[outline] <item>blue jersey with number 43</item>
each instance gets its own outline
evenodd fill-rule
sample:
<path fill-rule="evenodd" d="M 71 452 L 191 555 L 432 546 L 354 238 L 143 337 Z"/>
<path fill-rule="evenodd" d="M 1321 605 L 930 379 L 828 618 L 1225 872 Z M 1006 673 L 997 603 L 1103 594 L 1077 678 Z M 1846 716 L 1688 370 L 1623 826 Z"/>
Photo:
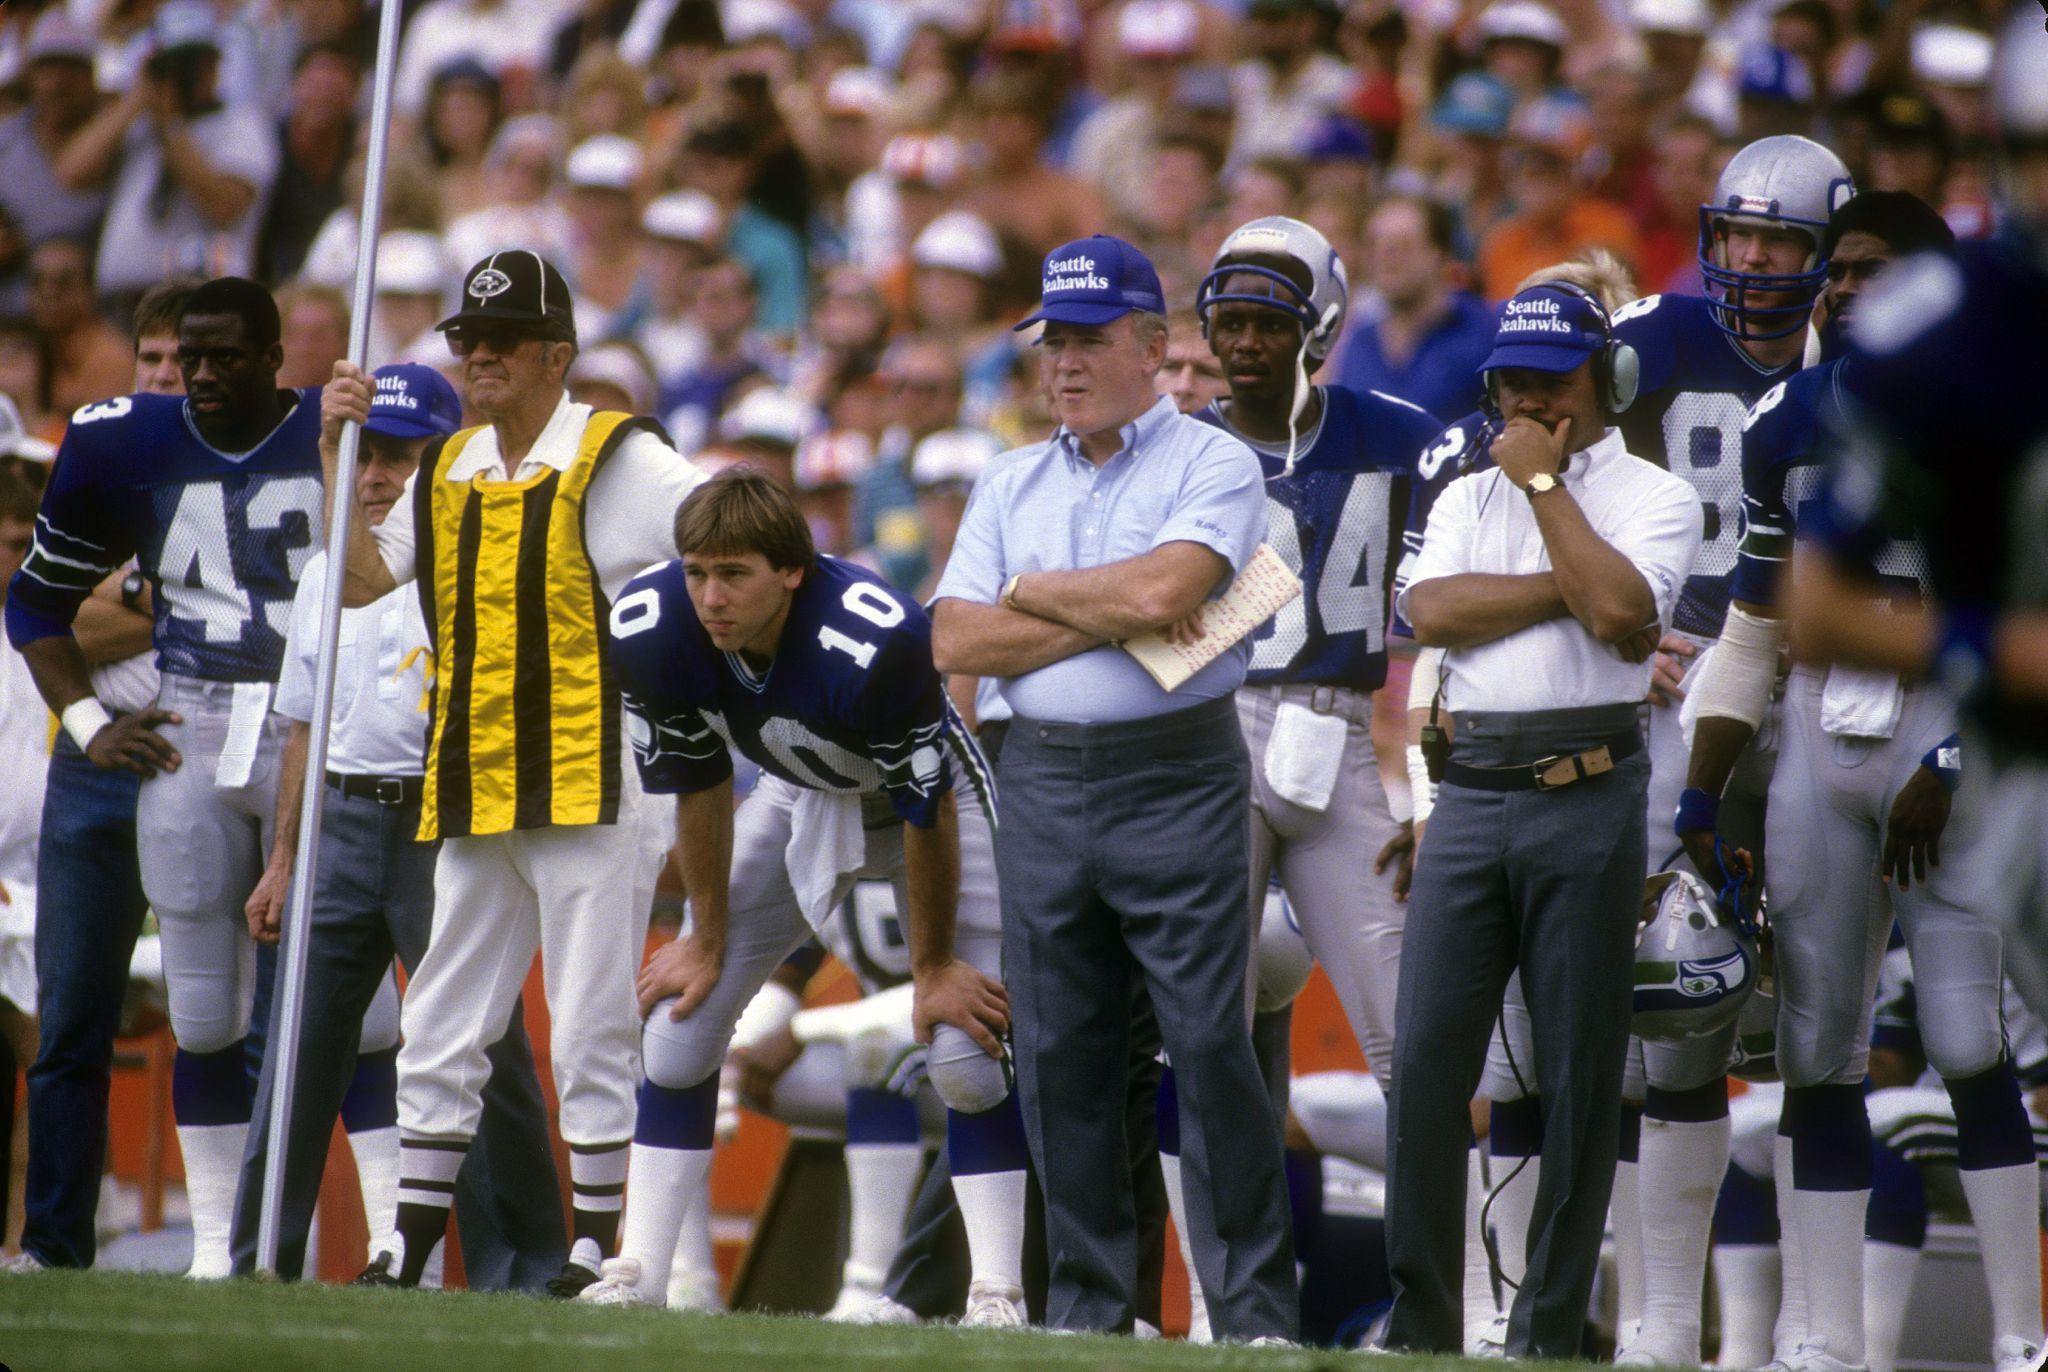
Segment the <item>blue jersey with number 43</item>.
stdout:
<path fill-rule="evenodd" d="M 276 428 L 257 445 L 239 455 L 221 452 L 202 438 L 182 397 L 151 395 L 120 397 L 81 408 L 72 416 L 36 521 L 32 548 L 7 597 L 6 623 L 15 646 L 68 631 L 80 605 L 105 578 L 134 558 L 154 586 L 154 640 L 159 668 L 166 673 L 225 682 L 273 681 L 278 677 L 298 574 L 323 540 L 323 488 L 318 450 L 319 390 L 283 392 L 291 407 Z"/>
<path fill-rule="evenodd" d="M 1247 682 L 1252 685 L 1304 683 L 1374 690 L 1385 684 L 1388 589 L 1398 555 L 1418 456 L 1437 431 L 1437 420 L 1418 407 L 1382 393 L 1329 385 L 1316 387 L 1325 407 L 1313 444 L 1298 454 L 1293 472 L 1284 474 L 1285 460 L 1255 447 L 1265 475 L 1268 507 L 1266 542 L 1301 579 L 1304 593 L 1254 632 Z M 1228 423 L 1213 405 L 1197 416 L 1229 431 Z"/>
<path fill-rule="evenodd" d="M 918 604 L 856 564 L 822 556 L 795 592 L 773 661 L 758 671 L 737 653 L 717 649 L 696 615 L 681 560 L 650 569 L 629 581 L 611 610 L 613 656 L 628 713 L 628 731 L 646 790 L 656 793 L 694 792 L 716 786 L 732 774 L 731 749 L 783 780 L 808 789 L 845 793 L 886 792 L 900 817 L 923 828 L 936 824 L 939 800 L 962 775 L 991 801 L 985 764 L 951 705 L 932 660 L 929 618 Z"/>

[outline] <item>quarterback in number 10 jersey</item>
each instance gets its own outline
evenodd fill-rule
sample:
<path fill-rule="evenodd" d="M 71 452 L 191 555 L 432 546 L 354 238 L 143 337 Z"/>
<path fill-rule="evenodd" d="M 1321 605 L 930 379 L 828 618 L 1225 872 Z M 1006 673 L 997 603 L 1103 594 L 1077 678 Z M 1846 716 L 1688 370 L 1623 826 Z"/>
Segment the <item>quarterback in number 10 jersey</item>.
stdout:
<path fill-rule="evenodd" d="M 67 631 L 80 605 L 106 577 L 134 556 L 154 587 L 154 637 L 159 669 L 168 674 L 221 682 L 270 682 L 278 678 L 298 575 L 322 542 L 323 485 L 318 455 L 319 390 L 291 391 L 291 409 L 265 439 L 243 454 L 225 454 L 202 439 L 182 397 L 141 394 L 84 406 L 73 415 L 38 515 L 32 548 L 7 598 L 9 636 L 17 645 Z"/>
<path fill-rule="evenodd" d="M 1266 542 L 1303 581 L 1303 593 L 1254 633 L 1247 682 L 1251 685 L 1306 683 L 1377 691 L 1386 678 L 1387 587 L 1400 553 L 1418 455 L 1437 431 L 1437 420 L 1411 403 L 1376 392 L 1325 384 L 1316 388 L 1324 412 L 1290 472 L 1285 470 L 1285 444 L 1247 442 L 1258 456 L 1266 478 L 1268 517 Z M 1197 417 L 1236 434 L 1214 403 Z"/>
<path fill-rule="evenodd" d="M 612 609 L 612 639 L 633 743 L 646 790 L 656 793 L 696 792 L 716 786 L 732 774 L 731 748 L 786 782 L 807 789 L 843 793 L 885 792 L 899 817 L 925 829 L 936 823 L 940 800 L 961 777 L 976 787 L 993 815 L 985 765 L 948 700 L 931 656 L 929 620 L 920 606 L 855 564 L 822 555 L 793 595 L 775 656 L 764 672 L 715 645 L 697 617 L 680 560 L 655 567 L 631 580 Z"/>

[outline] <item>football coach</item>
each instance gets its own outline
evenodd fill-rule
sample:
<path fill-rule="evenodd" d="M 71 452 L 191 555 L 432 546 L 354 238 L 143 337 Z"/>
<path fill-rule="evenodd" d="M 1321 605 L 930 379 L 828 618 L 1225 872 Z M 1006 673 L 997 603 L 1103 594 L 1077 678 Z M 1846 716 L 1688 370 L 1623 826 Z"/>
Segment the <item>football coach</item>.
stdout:
<path fill-rule="evenodd" d="M 1615 1169 L 1635 938 L 1646 852 L 1645 799 L 1649 768 L 1637 716 L 1650 684 L 1650 655 L 1703 539 L 1702 509 L 1686 481 L 1627 452 L 1611 418 L 1633 398 L 1636 362 L 1590 294 L 1555 282 L 1526 289 L 1506 303 L 1482 376 L 1501 430 L 1490 446 L 1495 467 L 1458 478 L 1433 507 L 1416 569 L 1399 607 L 1422 645 L 1445 648 L 1443 700 L 1457 727 L 1415 876 L 1397 997 L 1386 1231 L 1395 1298 L 1385 1342 L 1388 1349 L 1458 1354 L 1462 1344 L 1461 1280 L 1468 1111 L 1509 974 L 1519 968 L 1533 1026 L 1535 1062 L 1517 1064 L 1545 1103 L 1540 1169 L 1525 1277 L 1509 1316 L 1507 1356 L 1577 1358 Z"/>
<path fill-rule="evenodd" d="M 1248 758 L 1231 697 L 1245 675 L 1249 647 L 1240 642 L 1169 694 L 1118 644 L 1178 622 L 1226 587 L 1264 537 L 1266 502 L 1258 460 L 1241 442 L 1186 415 L 1154 390 L 1168 341 L 1161 286 L 1152 265 L 1128 242 L 1098 235 L 1059 247 L 1045 261 L 1041 309 L 1017 327 L 1043 322 L 1040 377 L 1060 426 L 1049 440 L 1000 457 L 977 486 L 934 600 L 934 654 L 940 670 L 994 677 L 1014 716 L 1001 759 L 997 845 L 1014 1056 L 1029 1145 L 1046 1197 L 1049 1326 L 1070 1330 L 1131 1331 L 1138 1253 L 1124 1120 L 1132 976 L 1144 976 L 1180 1086 L 1183 1153 L 1193 1250 L 1218 1339 L 1292 1338 L 1297 1324 L 1296 1286 L 1278 1132 L 1266 1112 L 1244 1108 L 1265 1092 L 1242 1009 L 1248 956 Z"/>

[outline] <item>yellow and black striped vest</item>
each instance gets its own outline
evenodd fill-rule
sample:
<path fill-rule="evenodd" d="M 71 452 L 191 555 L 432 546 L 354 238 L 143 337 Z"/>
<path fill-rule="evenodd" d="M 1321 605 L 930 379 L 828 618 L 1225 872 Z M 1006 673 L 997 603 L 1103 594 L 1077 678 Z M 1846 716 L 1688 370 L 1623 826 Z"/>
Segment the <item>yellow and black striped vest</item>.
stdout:
<path fill-rule="evenodd" d="M 523 481 L 449 481 L 446 474 L 481 428 L 464 429 L 427 452 L 415 488 L 416 580 L 435 659 L 420 839 L 487 835 L 554 825 L 615 823 L 621 782 L 621 703 L 607 645 L 610 607 L 586 548 L 584 501 L 591 481 L 629 434 L 657 426 L 621 413 L 597 411 L 588 418 L 573 464 Z"/>

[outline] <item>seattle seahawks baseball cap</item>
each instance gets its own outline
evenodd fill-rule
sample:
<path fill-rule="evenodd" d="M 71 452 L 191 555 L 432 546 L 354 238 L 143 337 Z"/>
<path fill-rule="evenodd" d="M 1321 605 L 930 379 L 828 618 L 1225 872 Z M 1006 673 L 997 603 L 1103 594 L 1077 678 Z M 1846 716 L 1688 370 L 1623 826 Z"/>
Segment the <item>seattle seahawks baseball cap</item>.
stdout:
<path fill-rule="evenodd" d="M 1481 373 L 1506 367 L 1558 373 L 1573 371 L 1606 344 L 1606 332 L 1594 302 L 1575 293 L 1533 285 L 1502 305 L 1494 346 L 1479 369 Z"/>
<path fill-rule="evenodd" d="M 1140 250 L 1119 238 L 1097 235 L 1056 247 L 1044 261 L 1040 310 L 1013 327 L 1018 331 L 1041 321 L 1102 326 L 1135 310 L 1165 314 L 1163 290 L 1155 268 Z"/>
<path fill-rule="evenodd" d="M 402 439 L 448 436 L 461 427 L 461 404 L 451 383 L 435 368 L 421 364 L 407 363 L 382 366 L 373 373 L 373 400 L 366 430 Z"/>
<path fill-rule="evenodd" d="M 574 331 L 573 306 L 569 289 L 559 270 L 536 253 L 526 249 L 496 252 L 476 263 L 464 276 L 462 310 L 435 326 L 439 331 L 448 331 L 468 324 L 505 323 L 554 324 L 566 328 L 572 338 Z"/>

